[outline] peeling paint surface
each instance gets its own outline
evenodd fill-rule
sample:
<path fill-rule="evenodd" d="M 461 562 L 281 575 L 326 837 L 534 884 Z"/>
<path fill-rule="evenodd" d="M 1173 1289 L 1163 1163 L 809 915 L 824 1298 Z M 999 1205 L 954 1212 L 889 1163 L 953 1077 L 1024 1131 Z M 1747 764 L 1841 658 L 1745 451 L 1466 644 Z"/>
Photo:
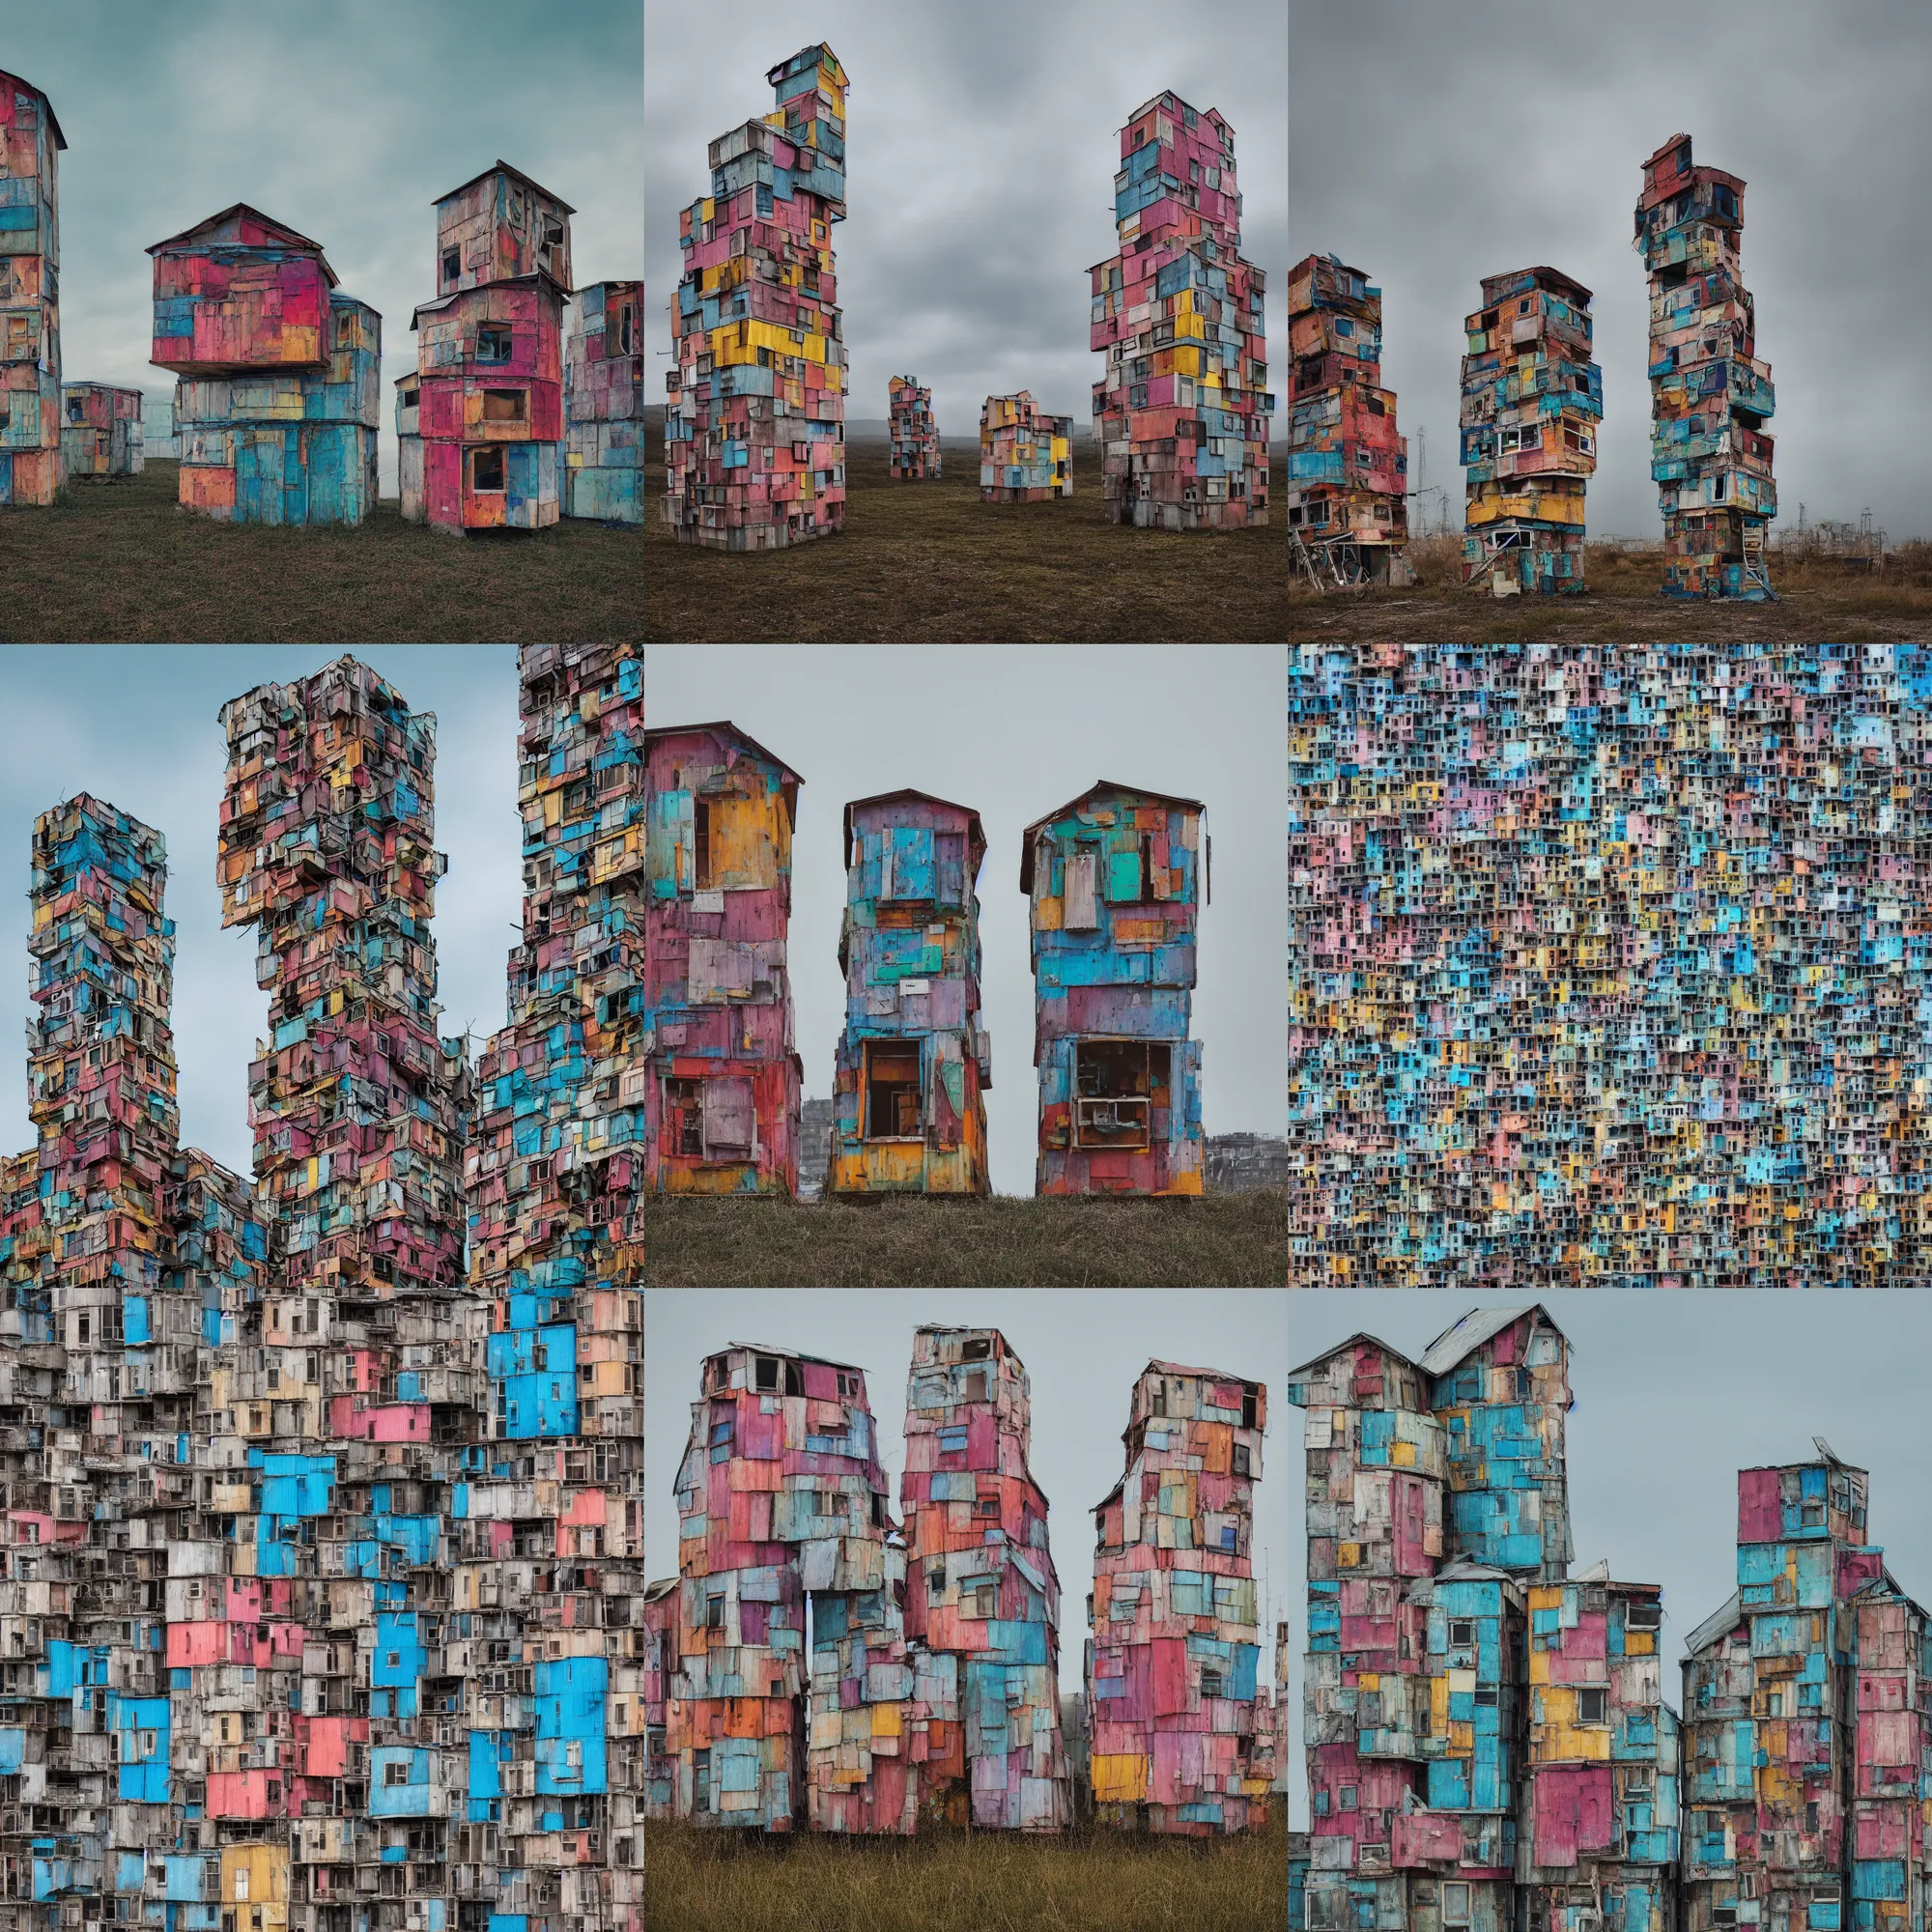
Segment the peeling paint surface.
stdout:
<path fill-rule="evenodd" d="M 980 429 L 981 500 L 987 502 L 1033 502 L 1072 495 L 1070 441 L 1073 418 L 1053 415 L 1040 410 L 1028 390 L 1009 396 L 988 396 L 982 407 Z"/>
<path fill-rule="evenodd" d="M 26 79 L 0 71 L 0 505 L 49 506 L 66 479 L 61 421 L 62 377 L 60 319 L 58 156 L 67 146 L 47 97 Z"/>
<path fill-rule="evenodd" d="M 919 385 L 915 378 L 895 376 L 888 383 L 888 424 L 891 442 L 889 472 L 893 480 L 921 480 L 940 477 L 942 470 L 940 437 L 933 416 L 931 391 Z"/>

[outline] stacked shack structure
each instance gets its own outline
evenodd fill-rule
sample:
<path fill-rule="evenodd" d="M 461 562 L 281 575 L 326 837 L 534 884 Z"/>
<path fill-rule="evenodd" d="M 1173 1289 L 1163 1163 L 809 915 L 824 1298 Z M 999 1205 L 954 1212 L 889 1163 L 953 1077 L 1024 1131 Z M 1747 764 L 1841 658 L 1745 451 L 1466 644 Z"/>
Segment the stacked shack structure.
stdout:
<path fill-rule="evenodd" d="M 920 386 L 915 378 L 895 376 L 890 379 L 888 421 L 891 443 L 889 472 L 893 480 L 937 479 L 941 474 L 940 438 L 932 412 L 931 390 Z"/>
<path fill-rule="evenodd" d="M 1266 1681 L 1260 1676 L 1261 1637 L 1251 1548 L 1254 1485 L 1261 1478 L 1266 1386 L 1222 1372 L 1151 1360 L 1133 1390 L 1123 1477 L 1094 1510 L 1096 1548 L 1085 1678 L 1093 1723 L 1091 1776 L 1096 1814 L 1105 1824 L 1141 1825 L 1158 1833 L 1203 1836 L 1259 1829 L 1266 1820 L 1273 1767 L 1272 1711 Z"/>
<path fill-rule="evenodd" d="M 1215 109 L 1202 114 L 1170 91 L 1143 104 L 1121 130 L 1121 169 L 1114 179 L 1119 252 L 1092 269 L 1091 348 L 1107 357 L 1106 376 L 1094 388 L 1093 409 L 1101 448 L 1103 497 L 1110 521 L 1169 529 L 1237 527 L 1268 521 L 1267 417 L 1275 402 L 1265 389 L 1264 272 L 1242 257 L 1234 131 Z"/>
<path fill-rule="evenodd" d="M 1772 440 L 1763 428 L 1776 408 L 1770 366 L 1756 356 L 1754 301 L 1743 281 L 1740 256 L 1744 181 L 1714 168 L 1693 165 L 1691 137 L 1678 133 L 1645 160 L 1643 189 L 1634 214 L 1635 242 L 1649 277 L 1652 463 L 1664 526 L 1665 596 L 1766 599 L 1772 596 L 1765 551 L 1767 528 L 1776 510 Z"/>
<path fill-rule="evenodd" d="M 803 1066 L 796 1052 L 787 955 L 791 892 L 791 847 L 800 777 L 726 720 L 643 733 L 647 807 L 644 919 L 643 1036 L 645 1076 L 643 1151 L 646 1186 L 658 1193 L 797 1193 Z"/>
<path fill-rule="evenodd" d="M 65 480 L 61 420 L 62 376 L 60 321 L 58 156 L 67 145 L 47 97 L 29 81 L 0 71 L 0 505 L 49 506 Z"/>
<path fill-rule="evenodd" d="M 1200 1092 L 1202 1044 L 1189 1038 L 1198 918 L 1208 895 L 1208 849 L 1202 803 L 1102 781 L 1028 827 L 1023 837 L 1019 888 L 1029 895 L 1036 998 L 1035 1063 L 1039 1090 L 1037 1191 L 1042 1194 L 1103 1192 L 1180 1196 L 1204 1191 L 1204 1152 Z"/>
<path fill-rule="evenodd" d="M 564 346 L 565 459 L 563 515 L 572 518 L 641 526 L 643 519 L 643 412 L 642 282 L 607 280 L 577 291 Z"/>
<path fill-rule="evenodd" d="M 774 549 L 836 533 L 842 526 L 845 497 L 845 357 L 831 230 L 845 214 L 845 72 L 829 47 L 815 43 L 768 71 L 777 110 L 710 143 L 711 191 L 683 211 L 680 238 L 684 263 L 673 322 L 677 365 L 668 373 L 666 517 L 682 542 L 735 551 Z"/>
<path fill-rule="evenodd" d="M 382 318 L 372 307 L 342 293 L 321 244 L 240 202 L 147 250 L 154 263 L 154 334 L 150 360 L 176 373 L 180 504 L 217 521 L 289 525 L 361 524 L 376 504 Z"/>
<path fill-rule="evenodd" d="M 1030 1386 L 1024 1366 L 999 1330 L 925 1327 L 916 1332 L 905 1420 L 906 1462 L 901 1483 L 907 1576 L 905 1630 L 916 1675 L 906 1720 L 908 1757 L 919 1769 L 921 1804 L 929 1815 L 980 1827 L 1057 1831 L 1070 1821 L 1070 1796 L 1061 1731 L 1058 1669 L 1060 1588 L 1048 1545 L 1047 1500 L 1029 1471 Z"/>
<path fill-rule="evenodd" d="M 88 382 L 63 384 L 62 445 L 67 477 L 115 477 L 141 473 L 144 468 L 143 391 Z"/>
<path fill-rule="evenodd" d="M 1309 255 L 1291 270 L 1289 284 L 1290 370 L 1287 505 L 1291 544 L 1306 574 L 1320 584 L 1402 583 L 1411 581 L 1404 554 L 1407 538 L 1406 440 L 1398 433 L 1395 393 L 1380 384 L 1381 290 L 1335 256 Z"/>
<path fill-rule="evenodd" d="M 987 396 L 980 416 L 980 488 L 983 502 L 1034 502 L 1072 495 L 1070 443 L 1073 418 L 1041 412 L 1028 390 L 1009 396 Z"/>
<path fill-rule="evenodd" d="M 1540 267 L 1482 279 L 1480 308 L 1464 320 L 1466 353 L 1462 363 L 1461 436 L 1466 493 L 1463 582 L 1488 584 L 1498 594 L 1582 591 L 1584 571 L 1584 491 L 1596 465 L 1597 429 L 1602 415 L 1602 370 L 1591 359 L 1590 290 L 1550 268 Z"/>
<path fill-rule="evenodd" d="M 402 515 L 453 535 L 475 529 L 545 527 L 558 521 L 564 431 L 564 313 L 571 283 L 569 205 L 499 158 L 492 167 L 436 201 L 438 298 L 413 311 L 417 370 L 398 380 L 397 405 Z"/>
<path fill-rule="evenodd" d="M 846 982 L 846 1019 L 836 1053 L 829 1192 L 845 1195 L 895 1192 L 983 1194 L 989 1192 L 984 1093 L 990 1086 L 990 1045 L 981 1018 L 978 875 L 986 845 L 977 811 L 913 790 L 853 801 L 843 811 L 847 894 L 838 955 Z"/>

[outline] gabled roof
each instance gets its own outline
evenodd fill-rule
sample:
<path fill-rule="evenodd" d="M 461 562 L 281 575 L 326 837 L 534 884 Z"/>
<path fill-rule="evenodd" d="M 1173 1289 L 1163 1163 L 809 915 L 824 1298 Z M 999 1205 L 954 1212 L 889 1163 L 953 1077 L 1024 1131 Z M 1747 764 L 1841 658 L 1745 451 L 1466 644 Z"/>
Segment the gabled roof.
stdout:
<path fill-rule="evenodd" d="M 1152 803 L 1202 811 L 1206 810 L 1203 801 L 1097 779 L 1088 789 L 1028 825 L 1023 833 L 1020 879 L 1020 891 L 1031 892 L 1033 876 L 1033 858 L 1036 837 L 1042 827 L 1064 816 L 1101 794 L 1126 794 Z"/>
<path fill-rule="evenodd" d="M 969 838 L 978 843 L 983 856 L 985 839 L 979 813 L 973 809 L 914 788 L 907 787 L 850 801 L 843 810 L 844 862 L 848 869 L 851 864 L 854 813 L 863 807 L 905 800 L 916 800 L 967 814 Z"/>
<path fill-rule="evenodd" d="M 1543 1304 L 1524 1304 L 1501 1309 L 1474 1309 L 1435 1339 L 1423 1353 L 1419 1365 L 1428 1375 L 1438 1376 L 1448 1373 L 1486 1342 L 1527 1315 L 1541 1313 L 1553 1329 L 1557 1326 Z"/>
<path fill-rule="evenodd" d="M 498 158 L 492 166 L 483 170 L 456 187 L 434 199 L 431 205 L 437 207 L 462 193 L 469 187 L 496 173 L 502 173 L 531 189 L 555 205 L 564 214 L 574 214 L 577 211 L 559 197 L 506 162 Z"/>
<path fill-rule="evenodd" d="M 151 256 L 181 243 L 187 242 L 236 217 L 246 216 L 268 229 L 292 247 L 314 250 L 330 288 L 336 287 L 339 279 L 327 263 L 321 243 L 243 202 L 238 202 L 181 232 L 146 248 Z"/>
<path fill-rule="evenodd" d="M 1306 1372 L 1324 1364 L 1338 1354 L 1359 1344 L 1370 1344 L 1404 1365 L 1419 1369 L 1419 1364 L 1379 1338 L 1365 1331 L 1357 1332 L 1296 1368 L 1290 1370 L 1287 1378 L 1291 1383 L 1301 1379 Z"/>
<path fill-rule="evenodd" d="M 789 768 L 781 758 L 754 740 L 729 720 L 716 720 L 651 728 L 641 733 L 641 742 L 647 745 L 653 741 L 693 732 L 709 731 L 727 734 L 734 740 L 776 765 L 795 784 L 804 782 L 803 779 Z"/>
<path fill-rule="evenodd" d="M 707 1358 L 737 1350 L 769 1355 L 861 1373 L 866 1373 L 859 1365 L 812 1355 L 794 1349 L 735 1341 L 730 1341 L 723 1350 L 713 1350 Z"/>
<path fill-rule="evenodd" d="M 469 289 L 459 290 L 417 305 L 412 313 L 411 327 L 415 330 L 423 314 L 438 312 L 467 298 L 503 287 L 534 286 L 547 284 L 556 292 L 560 300 L 568 299 L 573 292 L 546 270 L 537 270 L 526 275 L 498 278 L 488 283 L 472 285 Z"/>
<path fill-rule="evenodd" d="M 1143 1377 L 1150 1371 L 1157 1371 L 1165 1375 L 1173 1375 L 1237 1383 L 1258 1388 L 1263 1385 L 1259 1379 L 1213 1368 L 1195 1367 L 1170 1362 L 1151 1359 L 1142 1373 Z"/>

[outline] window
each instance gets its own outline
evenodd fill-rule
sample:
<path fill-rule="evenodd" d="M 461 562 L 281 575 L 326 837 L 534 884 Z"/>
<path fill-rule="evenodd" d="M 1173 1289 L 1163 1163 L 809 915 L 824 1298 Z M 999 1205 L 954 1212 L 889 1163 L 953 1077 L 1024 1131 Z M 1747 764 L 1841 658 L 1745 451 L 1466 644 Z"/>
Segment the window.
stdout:
<path fill-rule="evenodd" d="M 355 318 L 353 311 L 344 309 L 335 316 L 335 343 L 338 348 L 354 348 L 356 338 Z"/>
<path fill-rule="evenodd" d="M 1451 1619 L 1448 1628 L 1448 1644 L 1453 1649 L 1470 1648 L 1475 1644 L 1476 1639 L 1474 1619 Z"/>
<path fill-rule="evenodd" d="M 839 1398 L 859 1399 L 861 1392 L 861 1377 L 856 1373 L 848 1373 L 840 1371 L 837 1375 L 837 1390 Z M 787 1393 L 801 1393 L 802 1390 L 788 1389 Z"/>
<path fill-rule="evenodd" d="M 710 1810 L 710 1751 L 708 1747 L 694 1752 L 694 1807 L 701 1811 Z"/>
<path fill-rule="evenodd" d="M 634 341 L 634 310 L 628 302 L 618 305 L 614 315 L 617 354 L 627 355 L 632 353 Z"/>
<path fill-rule="evenodd" d="M 929 1595 L 943 1595 L 946 1587 L 946 1573 L 943 1565 L 929 1568 L 926 1577 L 926 1584 Z"/>
<path fill-rule="evenodd" d="M 1074 1145 L 1082 1149 L 1143 1150 L 1151 1145 L 1151 1102 L 1155 1093 L 1167 1089 L 1171 1049 L 1167 1043 L 1135 1040 L 1081 1039 L 1075 1045 L 1075 1101 Z"/>
<path fill-rule="evenodd" d="M 391 1759 L 384 1762 L 384 1784 L 385 1788 L 393 1788 L 405 1786 L 410 1782 L 408 1763 L 400 1760 Z"/>
<path fill-rule="evenodd" d="M 478 447 L 471 451 L 471 489 L 477 493 L 502 493 L 505 489 L 505 459 L 503 449 L 496 446 Z"/>
<path fill-rule="evenodd" d="M 725 1596 L 714 1592 L 706 1597 L 705 1629 L 723 1631 L 724 1624 Z"/>
<path fill-rule="evenodd" d="M 754 1357 L 754 1389 L 759 1392 L 777 1392 L 780 1386 L 779 1364 L 775 1357 Z"/>
<path fill-rule="evenodd" d="M 462 271 L 461 248 L 448 248 L 443 251 L 441 259 L 441 273 L 443 282 L 453 282 L 460 279 Z"/>
<path fill-rule="evenodd" d="M 235 1897 L 238 1903 L 247 1901 L 249 1897 L 249 1868 L 245 1863 L 237 1867 L 235 1874 Z"/>
<path fill-rule="evenodd" d="M 703 1154 L 710 1159 L 743 1160 L 753 1157 L 755 1143 L 755 1117 L 752 1084 L 748 1077 L 719 1076 L 703 1081 Z"/>
<path fill-rule="evenodd" d="M 486 422 L 522 422 L 527 419 L 527 392 L 521 389 L 491 389 L 482 391 L 482 420 Z"/>
<path fill-rule="evenodd" d="M 711 808 L 706 800 L 694 800 L 693 815 L 694 835 L 694 890 L 700 892 L 714 891 L 711 814 Z"/>
<path fill-rule="evenodd" d="M 511 359 L 513 349 L 513 332 L 510 324 L 486 322 L 478 325 L 475 355 L 478 362 L 504 363 Z"/>
<path fill-rule="evenodd" d="M 1204 1699 L 1210 1698 L 1220 1698 L 1223 1694 L 1223 1676 L 1219 1669 L 1204 1667 L 1201 1680 L 1201 1693 Z"/>
<path fill-rule="evenodd" d="M 1000 1503 L 997 1496 L 977 1498 L 974 1504 L 974 1516 L 997 1520 L 1000 1513 Z"/>
<path fill-rule="evenodd" d="M 1096 899 L 1097 892 L 1097 853 L 1089 846 L 1070 852 L 1065 857 L 1064 870 L 1063 925 L 1065 930 L 1097 930 Z"/>
<path fill-rule="evenodd" d="M 1232 1449 L 1234 1476 L 1250 1476 L 1250 1451 L 1248 1445 L 1237 1443 Z"/>
<path fill-rule="evenodd" d="M 75 395 L 69 398 L 67 402 L 68 421 L 80 424 L 84 419 L 84 402 L 81 396 Z"/>
<path fill-rule="evenodd" d="M 1606 1690 L 1602 1688 L 1580 1688 L 1577 1694 L 1578 1723 L 1595 1725 L 1606 1722 Z"/>
<path fill-rule="evenodd" d="M 647 1727 L 645 1734 L 647 1757 L 661 1757 L 665 1754 L 667 1735 L 666 1727 L 662 1726 Z"/>
<path fill-rule="evenodd" d="M 1258 1421 L 1258 1405 L 1256 1393 L 1251 1390 L 1244 1393 L 1242 1401 L 1242 1427 L 1250 1429 L 1257 1427 Z"/>
<path fill-rule="evenodd" d="M 1661 1603 L 1654 1602 L 1633 1602 L 1626 1606 L 1626 1627 L 1632 1630 L 1658 1630 L 1661 1625 Z"/>
<path fill-rule="evenodd" d="M 665 1144 L 668 1151 L 687 1157 L 701 1157 L 703 1151 L 701 1093 L 699 1081 L 674 1078 L 666 1083 L 666 1122 Z"/>
<path fill-rule="evenodd" d="M 921 1139 L 921 1048 L 917 1042 L 871 1040 L 865 1042 L 866 1140 Z"/>
<path fill-rule="evenodd" d="M 983 1369 L 970 1372 L 964 1377 L 964 1400 L 971 1402 L 984 1402 L 987 1398 L 986 1377 Z"/>
<path fill-rule="evenodd" d="M 980 1619 L 996 1619 L 998 1615 L 998 1585 L 995 1578 L 974 1578 L 962 1587 L 961 1615 Z"/>
<path fill-rule="evenodd" d="M 1471 1906 L 1472 1887 L 1467 1882 L 1445 1882 L 1441 1888 L 1442 1922 L 1445 1932 L 1451 1932 L 1451 1928 L 1467 1928 L 1472 1922 Z"/>
<path fill-rule="evenodd" d="M 991 1348 L 990 1339 L 982 1337 L 966 1340 L 962 1346 L 962 1360 L 967 1361 L 986 1360 L 990 1357 Z"/>

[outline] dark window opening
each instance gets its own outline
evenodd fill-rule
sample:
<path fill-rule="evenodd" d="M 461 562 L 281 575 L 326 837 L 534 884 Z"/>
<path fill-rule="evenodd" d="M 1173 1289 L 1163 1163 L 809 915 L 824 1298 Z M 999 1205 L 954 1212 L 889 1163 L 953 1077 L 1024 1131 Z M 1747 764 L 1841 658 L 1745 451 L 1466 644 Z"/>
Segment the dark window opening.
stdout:
<path fill-rule="evenodd" d="M 777 1358 L 757 1357 L 754 1361 L 754 1389 L 758 1392 L 777 1392 L 780 1386 L 779 1364 Z"/>
<path fill-rule="evenodd" d="M 528 418 L 528 393 L 521 389 L 484 389 L 482 399 L 482 419 L 487 422 L 522 422 Z"/>
<path fill-rule="evenodd" d="M 1236 1476 L 1249 1476 L 1251 1472 L 1250 1449 L 1246 1444 L 1233 1444 L 1232 1455 L 1232 1472 Z"/>
<path fill-rule="evenodd" d="M 1452 1648 L 1467 1648 L 1473 1646 L 1475 1639 L 1475 1625 L 1472 1619 L 1455 1619 L 1450 1621 L 1448 1631 L 1448 1642 Z"/>
<path fill-rule="evenodd" d="M 1251 1391 L 1244 1393 L 1242 1404 L 1242 1427 L 1251 1429 L 1257 1426 L 1258 1406 L 1256 1395 Z"/>
<path fill-rule="evenodd" d="M 921 1139 L 920 1105 L 921 1098 L 920 1049 L 916 1042 L 870 1041 L 865 1044 L 866 1117 L 865 1139 Z"/>
<path fill-rule="evenodd" d="M 1223 1678 L 1220 1670 L 1204 1668 L 1201 1681 L 1201 1691 L 1203 1698 L 1220 1698 L 1223 1694 Z"/>
<path fill-rule="evenodd" d="M 694 803 L 694 889 L 700 892 L 712 890 L 714 886 L 711 831 L 711 809 L 706 801 L 696 799 Z"/>
<path fill-rule="evenodd" d="M 791 1397 L 800 1396 L 804 1394 L 801 1369 L 796 1361 L 788 1359 L 784 1361 L 783 1393 Z"/>
<path fill-rule="evenodd" d="M 1606 1721 L 1606 1690 L 1601 1688 L 1581 1688 L 1578 1691 L 1578 1722 L 1585 1724 L 1600 1724 Z"/>
<path fill-rule="evenodd" d="M 667 1084 L 667 1144 L 679 1156 L 701 1156 L 703 1150 L 702 1127 L 702 1101 L 699 1082 L 688 1079 L 673 1079 Z"/>
<path fill-rule="evenodd" d="M 483 323 L 478 326 L 476 356 L 480 362 L 507 362 L 512 356 L 513 336 L 510 325 L 498 323 Z"/>
<path fill-rule="evenodd" d="M 84 403 L 81 397 L 75 396 L 68 399 L 68 418 L 71 422 L 79 423 L 84 420 Z"/>
<path fill-rule="evenodd" d="M 412 410 L 419 407 L 419 389 L 414 387 L 403 389 L 400 393 L 400 398 L 403 408 Z"/>
<path fill-rule="evenodd" d="M 1152 903 L 1160 896 L 1155 890 L 1155 876 L 1154 838 L 1151 834 L 1142 834 L 1139 840 L 1140 882 L 1137 903 Z"/>
<path fill-rule="evenodd" d="M 1145 1150 L 1151 1145 L 1151 1104 L 1156 1092 L 1165 1093 L 1169 1078 L 1170 1047 L 1166 1042 L 1082 1039 L 1076 1042 L 1074 1145 L 1090 1149 Z"/>
<path fill-rule="evenodd" d="M 631 354 L 633 346 L 633 308 L 628 304 L 623 304 L 617 309 L 617 345 L 619 354 Z"/>
<path fill-rule="evenodd" d="M 504 451 L 499 447 L 480 447 L 471 452 L 471 490 L 480 493 L 502 493 L 505 489 L 506 469 Z"/>
<path fill-rule="evenodd" d="M 460 279 L 462 270 L 461 252 L 459 248 L 448 248 L 442 254 L 442 278 L 446 283 Z"/>
<path fill-rule="evenodd" d="M 991 1347 L 990 1338 L 977 1338 L 967 1340 L 962 1346 L 962 1359 L 967 1361 L 983 1360 L 990 1358 Z"/>

